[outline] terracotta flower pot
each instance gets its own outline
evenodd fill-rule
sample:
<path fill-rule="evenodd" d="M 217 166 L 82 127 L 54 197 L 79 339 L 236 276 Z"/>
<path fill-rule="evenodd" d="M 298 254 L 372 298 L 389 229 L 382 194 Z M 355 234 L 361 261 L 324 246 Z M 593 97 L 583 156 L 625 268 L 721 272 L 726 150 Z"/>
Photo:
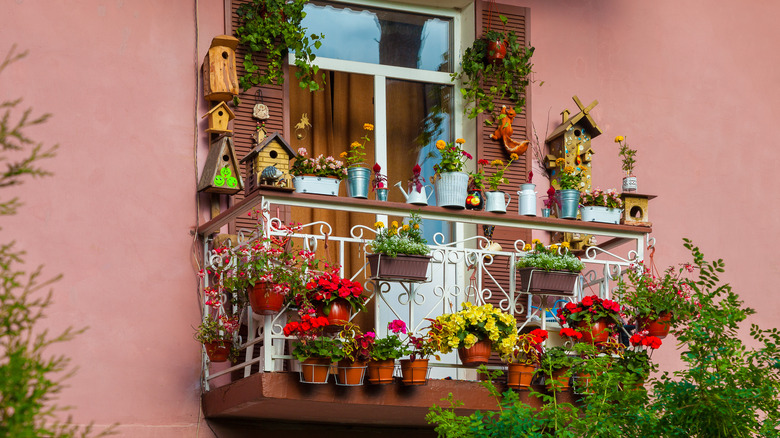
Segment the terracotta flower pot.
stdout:
<path fill-rule="evenodd" d="M 402 381 L 404 385 L 425 385 L 427 382 L 427 378 L 429 359 L 417 359 L 413 361 L 409 359 L 401 359 Z"/>
<path fill-rule="evenodd" d="M 329 310 L 327 314 L 325 314 L 324 307 L 320 306 L 318 309 L 318 314 L 326 317 L 331 325 L 343 325 L 349 322 L 351 314 L 351 307 L 348 301 L 342 298 L 337 298 L 328 305 Z"/>
<path fill-rule="evenodd" d="M 505 58 L 507 51 L 507 43 L 503 40 L 493 40 L 487 42 L 488 50 L 487 59 L 491 62 L 497 62 L 502 60 Z"/>
<path fill-rule="evenodd" d="M 286 295 L 282 293 L 276 293 L 270 290 L 270 285 L 266 282 L 258 282 L 252 287 L 248 289 L 247 294 L 253 311 L 257 314 L 273 314 L 277 313 L 282 309 Z"/>
<path fill-rule="evenodd" d="M 535 368 L 533 365 L 529 365 L 514 363 L 508 363 L 507 380 L 507 386 L 511 388 L 526 388 L 530 387 Z"/>
<path fill-rule="evenodd" d="M 650 336 L 654 336 L 663 339 L 669 334 L 670 326 L 671 314 L 667 313 L 663 313 L 657 319 L 653 320 L 644 319 L 640 321 L 640 331 L 647 330 Z"/>
<path fill-rule="evenodd" d="M 548 391 L 553 391 L 552 382 L 553 381 L 557 382 L 557 388 L 561 390 L 565 390 L 570 387 L 569 380 L 569 376 L 564 375 L 568 372 L 568 367 L 553 371 L 552 379 L 548 379 L 547 386 Z"/>
<path fill-rule="evenodd" d="M 208 357 L 211 362 L 222 362 L 227 361 L 230 353 L 230 348 L 232 344 L 232 340 L 218 340 L 211 342 L 205 343 L 206 352 Z"/>
<path fill-rule="evenodd" d="M 490 340 L 485 339 L 479 341 L 470 348 L 459 348 L 458 351 L 459 356 L 462 363 L 467 366 L 477 366 L 481 364 L 486 364 L 488 361 L 492 352 Z"/>
<path fill-rule="evenodd" d="M 328 358 L 308 358 L 301 363 L 301 373 L 302 381 L 307 383 L 322 384 L 327 383 L 330 371 L 331 360 Z"/>
<path fill-rule="evenodd" d="M 601 318 L 593 322 L 592 326 L 588 326 L 585 322 L 579 324 L 580 331 L 583 335 L 582 340 L 583 342 L 596 343 L 601 343 L 606 342 L 609 338 L 610 333 L 608 325 L 608 320 L 605 318 Z"/>
<path fill-rule="evenodd" d="M 368 364 L 368 379 L 371 384 L 387 384 L 393 382 L 393 374 L 395 366 L 395 362 L 394 359 L 389 359 L 380 361 L 371 360 Z"/>
<path fill-rule="evenodd" d="M 363 384 L 363 380 L 366 368 L 366 363 L 359 361 L 354 362 L 352 361 L 343 360 L 338 362 L 337 373 L 337 384 L 342 385 L 355 386 Z"/>

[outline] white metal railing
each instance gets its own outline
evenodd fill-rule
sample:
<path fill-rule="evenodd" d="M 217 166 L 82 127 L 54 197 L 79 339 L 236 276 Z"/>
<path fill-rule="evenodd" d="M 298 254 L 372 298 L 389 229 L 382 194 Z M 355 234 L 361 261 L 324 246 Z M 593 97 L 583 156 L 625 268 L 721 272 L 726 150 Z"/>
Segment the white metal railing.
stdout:
<path fill-rule="evenodd" d="M 388 321 L 402 319 L 411 330 L 416 332 L 427 326 L 426 318 L 433 318 L 441 314 L 459 310 L 464 301 L 480 304 L 491 302 L 502 310 L 526 318 L 517 331 L 529 324 L 557 327 L 554 312 L 549 309 L 565 300 L 577 300 L 586 290 L 605 298 L 611 297 L 617 280 L 633 261 L 642 259 L 645 247 L 652 242 L 644 228 L 594 226 L 587 223 L 557 220 L 545 222 L 512 215 L 498 216 L 490 221 L 503 226 L 559 232 L 579 232 L 612 238 L 604 247 L 590 246 L 581 257 L 586 266 L 577 283 L 573 297 L 556 299 L 543 296 L 525 294 L 518 290 L 514 264 L 521 255 L 525 242 L 517 240 L 512 250 L 492 251 L 485 237 L 471 237 L 444 243 L 444 236 L 438 233 L 430 246 L 432 257 L 427 281 L 418 283 L 376 280 L 369 279 L 365 260 L 366 246 L 373 238 L 375 230 L 361 225 L 351 228 L 349 236 L 336 236 L 331 225 L 321 221 L 304 225 L 292 237 L 297 247 L 312 250 L 325 246 L 335 247 L 342 277 L 347 276 L 345 255 L 347 246 L 359 252 L 363 266 L 348 277 L 361 281 L 374 307 L 376 336 L 384 336 Z M 283 353 L 288 339 L 283 333 L 283 327 L 294 314 L 287 308 L 274 315 L 256 315 L 248 308 L 241 317 L 248 330 L 247 339 L 240 339 L 240 348 L 248 359 L 227 369 L 211 374 L 205 352 L 203 365 L 204 389 L 208 390 L 210 380 L 236 370 L 243 370 L 244 377 L 250 376 L 253 364 L 266 372 L 283 370 L 283 362 L 293 358 Z M 281 235 L 289 233 L 281 227 L 281 220 L 270 215 L 270 204 L 370 212 L 377 215 L 410 216 L 409 206 L 388 203 L 388 207 L 346 205 L 328 197 L 300 199 L 283 195 L 263 196 L 261 207 L 265 235 Z M 484 224 L 484 218 L 436 209 L 423 209 L 418 212 L 423 219 L 445 220 L 454 223 Z M 460 367 L 457 355 L 449 354 L 431 362 L 434 378 L 450 376 Z M 495 271 L 505 266 L 509 274 L 508 286 L 502 285 L 494 276 Z M 204 255 L 209 267 L 220 259 L 209 249 L 208 242 L 204 242 Z M 238 245 L 250 243 L 258 236 L 241 231 Z M 262 350 L 260 356 L 253 358 L 256 347 Z M 626 246 L 621 255 L 615 252 Z M 206 276 L 203 286 L 208 286 Z"/>

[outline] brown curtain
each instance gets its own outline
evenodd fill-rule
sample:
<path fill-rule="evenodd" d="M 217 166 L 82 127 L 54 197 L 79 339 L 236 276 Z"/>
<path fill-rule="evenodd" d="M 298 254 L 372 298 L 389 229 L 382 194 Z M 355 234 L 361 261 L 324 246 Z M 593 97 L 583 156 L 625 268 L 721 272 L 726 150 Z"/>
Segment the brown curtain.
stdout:
<path fill-rule="evenodd" d="M 364 123 L 374 123 L 373 77 L 339 72 L 327 72 L 327 82 L 321 91 L 313 92 L 294 86 L 290 86 L 290 98 L 291 122 L 294 126 L 300 121 L 303 114 L 307 115 L 311 126 L 303 131 L 293 129 L 290 144 L 295 149 L 305 147 L 310 157 L 322 154 L 338 157 L 341 153 L 348 150 L 351 143 L 364 135 Z M 292 209 L 292 220 L 303 224 L 319 221 L 328 222 L 335 236 L 349 236 L 351 227 L 359 224 L 372 227 L 375 220 L 375 215 L 335 210 L 326 210 L 297 207 Z M 363 266 L 364 256 L 361 245 L 347 245 L 344 254 L 345 276 L 350 277 Z M 323 247 L 318 248 L 318 258 L 329 260 L 333 264 L 339 264 L 337 244 L 331 242 L 328 246 L 327 254 Z M 374 158 L 375 138 L 374 132 L 370 132 L 368 137 L 372 140 L 366 144 L 366 156 L 364 166 L 371 168 L 375 162 Z M 374 316 L 371 310 L 367 315 L 359 315 L 356 321 L 365 329 Z M 346 196 L 346 181 L 342 181 L 339 196 Z M 303 134 L 303 138 L 299 139 L 297 134 Z M 294 71 L 289 76 L 294 79 Z M 338 202 L 338 198 L 334 198 L 333 202 Z"/>

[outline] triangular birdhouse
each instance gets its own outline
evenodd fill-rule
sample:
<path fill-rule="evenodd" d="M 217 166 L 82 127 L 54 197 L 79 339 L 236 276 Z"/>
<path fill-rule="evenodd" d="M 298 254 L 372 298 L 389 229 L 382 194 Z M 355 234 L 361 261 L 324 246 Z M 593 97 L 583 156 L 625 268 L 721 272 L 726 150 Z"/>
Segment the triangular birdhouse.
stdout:
<path fill-rule="evenodd" d="M 235 115 L 225 102 L 220 102 L 201 118 L 208 118 L 208 123 L 209 127 L 205 131 L 209 133 L 232 135 L 232 131 L 228 127 L 229 122 L 235 118 Z"/>
<path fill-rule="evenodd" d="M 244 187 L 240 172 L 239 163 L 235 154 L 233 142 L 231 137 L 222 137 L 215 143 L 210 146 L 209 153 L 201 175 L 197 190 L 200 192 L 217 193 L 233 195 L 239 192 Z"/>
<path fill-rule="evenodd" d="M 277 131 L 265 138 L 240 161 L 245 164 L 245 169 L 247 181 L 246 195 L 258 190 L 261 185 L 280 187 L 292 187 L 291 178 L 289 174 L 289 162 L 296 154 L 291 147 Z M 279 172 L 273 172 L 271 167 L 275 168 Z"/>

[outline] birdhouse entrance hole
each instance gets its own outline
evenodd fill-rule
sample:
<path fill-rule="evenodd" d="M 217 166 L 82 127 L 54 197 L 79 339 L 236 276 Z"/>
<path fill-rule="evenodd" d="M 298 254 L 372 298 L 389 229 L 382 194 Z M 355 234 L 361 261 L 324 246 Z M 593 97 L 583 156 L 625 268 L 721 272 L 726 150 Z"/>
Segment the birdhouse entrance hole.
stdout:
<path fill-rule="evenodd" d="M 634 218 L 641 219 L 643 216 L 643 212 L 641 207 L 637 206 L 633 206 L 630 211 L 630 216 Z"/>
<path fill-rule="evenodd" d="M 221 116 L 225 115 L 224 114 L 224 112 L 222 111 L 218 111 L 218 115 Z"/>
<path fill-rule="evenodd" d="M 581 135 L 581 131 L 578 129 L 574 131 L 574 135 L 577 137 L 579 137 Z"/>
<path fill-rule="evenodd" d="M 228 59 L 229 55 L 226 51 L 223 51 L 221 55 L 223 59 Z"/>
<path fill-rule="evenodd" d="M 278 156 L 278 155 L 277 151 L 273 150 L 269 152 L 269 154 L 272 159 L 276 159 Z"/>
<path fill-rule="evenodd" d="M 224 162 L 225 162 L 229 161 L 230 157 L 227 155 L 223 155 L 222 158 Z"/>

